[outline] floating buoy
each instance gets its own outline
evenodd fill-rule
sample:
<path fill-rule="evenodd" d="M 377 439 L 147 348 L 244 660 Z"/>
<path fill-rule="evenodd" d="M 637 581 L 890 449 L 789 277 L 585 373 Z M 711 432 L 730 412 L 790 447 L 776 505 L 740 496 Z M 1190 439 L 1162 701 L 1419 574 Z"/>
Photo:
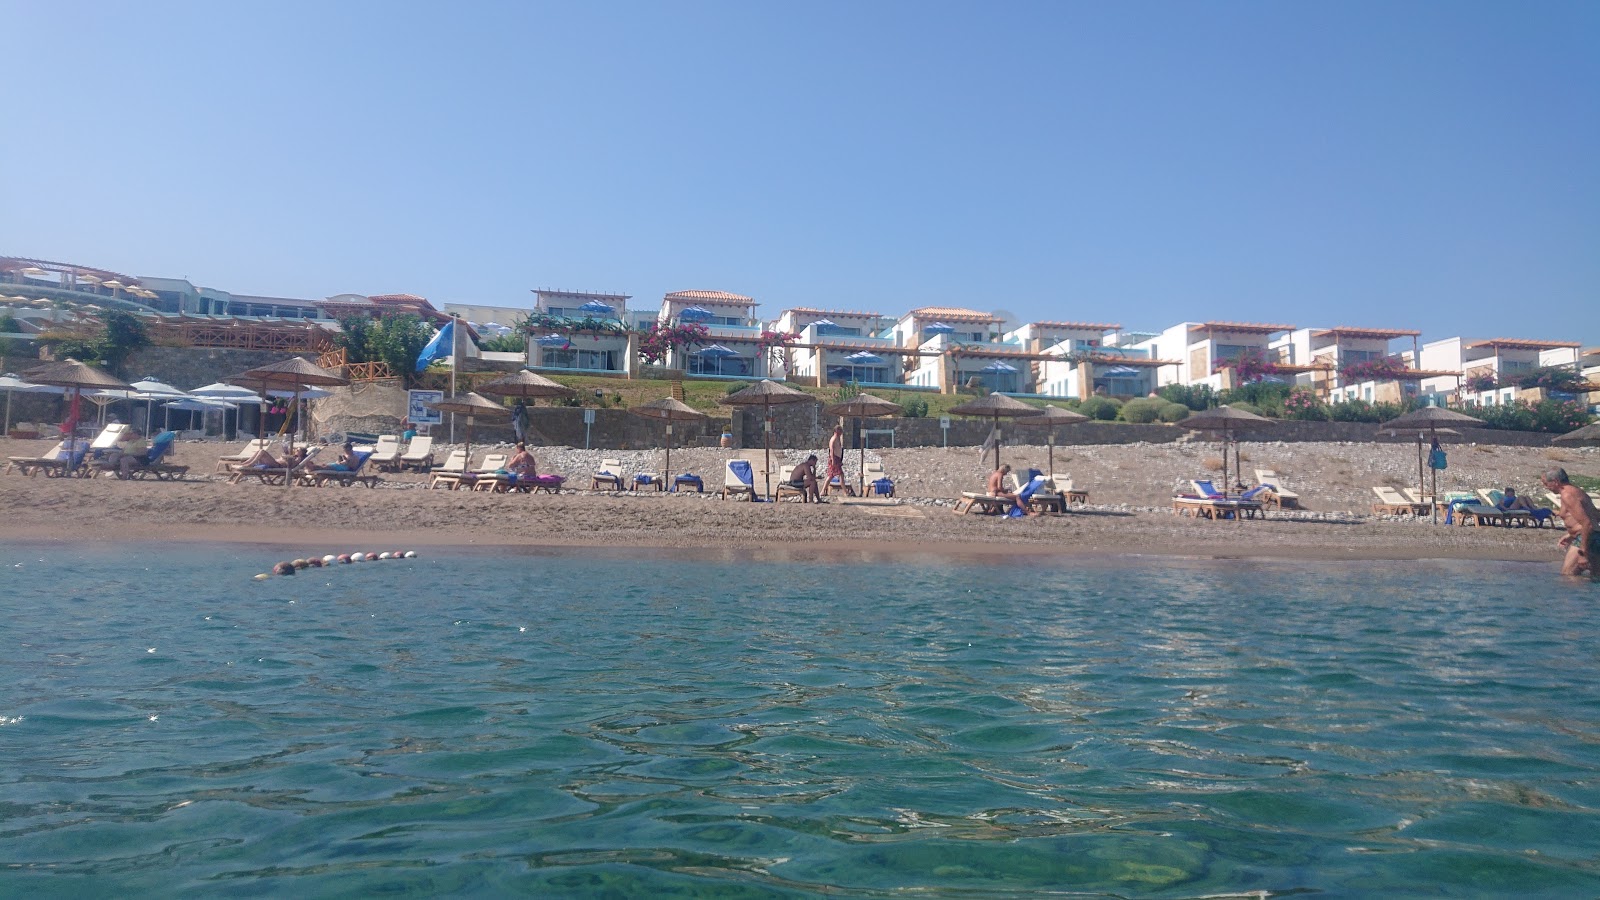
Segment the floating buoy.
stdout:
<path fill-rule="evenodd" d="M 292 561 L 291 564 L 296 570 L 306 568 L 308 564 L 307 560 L 302 558 L 297 558 Z"/>
<path fill-rule="evenodd" d="M 363 562 L 366 558 L 365 554 L 358 552 L 350 554 L 350 561 L 353 563 Z"/>
<path fill-rule="evenodd" d="M 343 564 L 347 564 L 352 561 L 349 554 L 339 554 L 336 558 L 338 563 Z"/>
<path fill-rule="evenodd" d="M 331 565 L 340 561 L 338 557 L 332 554 L 329 554 L 322 557 L 321 560 L 323 565 Z"/>
<path fill-rule="evenodd" d="M 416 558 L 417 554 L 415 551 L 405 551 L 405 558 Z"/>
<path fill-rule="evenodd" d="M 292 562 L 285 561 L 274 564 L 273 573 L 277 575 L 291 575 L 295 574 L 295 568 Z"/>
<path fill-rule="evenodd" d="M 323 566 L 323 560 L 319 557 L 313 556 L 307 558 L 306 562 L 308 567 L 319 568 Z"/>
<path fill-rule="evenodd" d="M 271 576 L 270 573 L 261 573 L 253 576 L 253 580 L 262 581 L 269 580 Z"/>

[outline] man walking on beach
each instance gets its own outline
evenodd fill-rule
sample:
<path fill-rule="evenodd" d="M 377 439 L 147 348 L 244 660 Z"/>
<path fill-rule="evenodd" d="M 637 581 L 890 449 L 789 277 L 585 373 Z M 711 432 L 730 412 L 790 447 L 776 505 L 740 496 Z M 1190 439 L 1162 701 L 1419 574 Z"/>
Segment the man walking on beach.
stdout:
<path fill-rule="evenodd" d="M 821 494 L 827 497 L 836 477 L 842 490 L 846 490 L 844 479 L 844 449 L 843 430 L 842 426 L 836 425 L 829 440 L 827 449 L 828 459 L 828 466 L 825 478 L 821 487 Z"/>
<path fill-rule="evenodd" d="M 1600 536 L 1596 532 L 1596 526 L 1600 519 L 1600 513 L 1585 491 L 1570 482 L 1569 477 L 1563 468 L 1555 468 L 1544 473 L 1542 480 L 1546 488 L 1557 495 L 1560 502 L 1558 512 L 1568 532 L 1557 544 L 1567 550 L 1561 572 L 1565 575 L 1600 574 L 1595 567 L 1595 555 L 1600 552 Z"/>

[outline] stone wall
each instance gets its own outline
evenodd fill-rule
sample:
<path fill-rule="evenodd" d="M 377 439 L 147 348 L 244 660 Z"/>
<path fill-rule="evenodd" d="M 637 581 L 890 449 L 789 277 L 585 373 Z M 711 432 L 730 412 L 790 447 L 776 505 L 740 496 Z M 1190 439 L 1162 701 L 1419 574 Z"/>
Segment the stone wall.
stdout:
<path fill-rule="evenodd" d="M 257 367 L 287 360 L 302 354 L 280 351 L 201 348 L 151 347 L 141 349 L 130 355 L 123 368 L 131 381 L 150 377 L 185 390 L 217 382 Z"/>

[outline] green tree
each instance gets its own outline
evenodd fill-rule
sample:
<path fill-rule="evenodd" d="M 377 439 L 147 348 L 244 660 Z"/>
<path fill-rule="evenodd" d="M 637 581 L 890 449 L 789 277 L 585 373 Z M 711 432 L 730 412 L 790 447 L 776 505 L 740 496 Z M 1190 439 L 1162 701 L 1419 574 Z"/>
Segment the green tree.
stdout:
<path fill-rule="evenodd" d="M 344 349 L 350 362 L 381 362 L 387 364 L 391 372 L 409 382 L 413 377 L 417 358 L 435 333 L 435 329 L 416 315 L 408 313 L 382 316 L 378 318 L 355 316 L 340 320 L 342 330 L 337 343 Z"/>
<path fill-rule="evenodd" d="M 122 374 L 121 369 L 129 355 L 150 343 L 144 323 L 132 314 L 119 310 L 112 310 L 101 314 L 96 327 L 87 333 L 48 338 L 44 342 L 57 358 L 72 358 L 87 363 L 101 365 L 116 374 Z"/>

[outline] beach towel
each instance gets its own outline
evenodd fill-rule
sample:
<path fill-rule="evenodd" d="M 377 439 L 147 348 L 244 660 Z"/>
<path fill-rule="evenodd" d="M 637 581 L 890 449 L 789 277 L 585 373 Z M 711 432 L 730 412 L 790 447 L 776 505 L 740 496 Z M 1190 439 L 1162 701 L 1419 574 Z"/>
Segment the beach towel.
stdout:
<path fill-rule="evenodd" d="M 1023 488 L 1017 493 L 1018 503 L 1006 514 L 1012 518 L 1026 516 L 1025 508 L 1032 496 L 1039 490 L 1044 487 L 1048 480 L 1041 475 L 1035 474 Z M 1030 470 L 1031 473 L 1038 470 Z"/>
<path fill-rule="evenodd" d="M 637 474 L 632 477 L 636 484 L 640 484 L 647 485 L 655 483 L 655 479 L 653 475 L 645 474 Z"/>
<path fill-rule="evenodd" d="M 881 495 L 892 495 L 894 491 L 894 485 L 891 479 L 886 477 L 871 482 L 874 493 Z"/>

